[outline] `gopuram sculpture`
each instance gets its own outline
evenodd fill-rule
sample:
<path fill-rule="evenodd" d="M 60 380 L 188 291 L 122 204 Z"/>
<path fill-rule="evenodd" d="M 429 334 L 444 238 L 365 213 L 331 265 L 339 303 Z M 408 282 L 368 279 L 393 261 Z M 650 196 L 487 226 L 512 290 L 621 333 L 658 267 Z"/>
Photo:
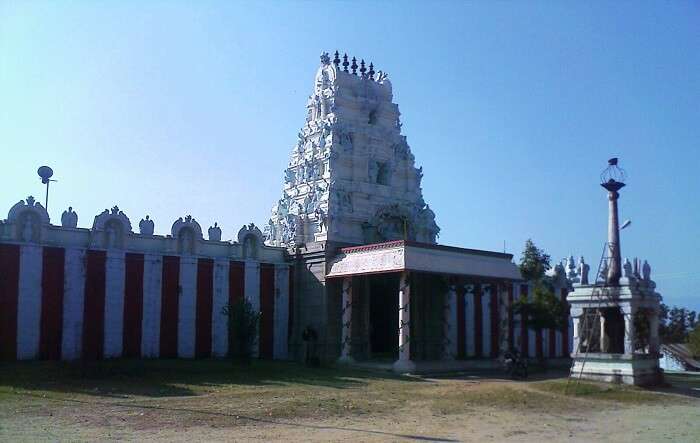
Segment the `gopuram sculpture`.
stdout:
<path fill-rule="evenodd" d="M 317 241 L 334 241 L 346 244 L 360 244 L 385 240 L 405 239 L 434 244 L 439 231 L 434 214 L 423 200 L 421 186 L 422 170 L 415 167 L 415 160 L 401 131 L 398 106 L 393 101 L 392 85 L 386 73 L 375 73 L 373 63 L 367 69 L 363 60 L 350 64 L 346 54 L 342 63 L 338 53 L 333 60 L 324 52 L 314 82 L 314 88 L 307 104 L 307 117 L 293 148 L 288 167 L 285 171 L 282 198 L 273 206 L 271 218 L 264 230 L 266 244 L 274 246 L 292 246 Z"/>

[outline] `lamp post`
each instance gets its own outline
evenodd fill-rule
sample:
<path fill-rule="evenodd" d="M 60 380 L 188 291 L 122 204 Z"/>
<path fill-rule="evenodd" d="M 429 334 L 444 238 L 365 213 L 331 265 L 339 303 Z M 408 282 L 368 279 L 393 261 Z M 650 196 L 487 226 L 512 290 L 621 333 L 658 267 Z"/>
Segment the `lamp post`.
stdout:
<path fill-rule="evenodd" d="M 608 162 L 608 166 L 601 175 L 601 186 L 608 191 L 609 210 L 608 225 L 608 235 L 609 261 L 605 284 L 611 286 L 618 286 L 622 275 L 621 268 L 621 261 L 618 208 L 619 191 L 625 186 L 625 174 L 623 170 L 617 166 L 618 162 L 618 158 L 611 158 Z"/>
<path fill-rule="evenodd" d="M 49 185 L 51 181 L 56 181 L 50 179 L 53 175 L 53 171 L 50 167 L 46 166 L 41 166 L 37 171 L 37 173 L 40 177 L 43 184 L 46 184 L 45 208 L 48 212 L 48 203 L 49 189 Z"/>

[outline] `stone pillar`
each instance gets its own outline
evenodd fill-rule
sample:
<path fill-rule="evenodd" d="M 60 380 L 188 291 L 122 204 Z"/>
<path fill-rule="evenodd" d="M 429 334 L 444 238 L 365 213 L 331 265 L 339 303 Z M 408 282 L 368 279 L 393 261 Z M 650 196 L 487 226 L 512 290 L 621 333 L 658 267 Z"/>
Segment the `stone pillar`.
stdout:
<path fill-rule="evenodd" d="M 600 341 L 599 345 L 600 347 L 600 351 L 604 353 L 609 352 L 609 338 L 606 333 L 606 320 L 605 316 L 601 314 L 599 317 L 600 319 Z"/>
<path fill-rule="evenodd" d="M 354 361 L 352 357 L 352 308 L 353 300 L 352 277 L 344 277 L 342 284 L 342 321 L 341 354 L 338 361 L 342 363 L 351 363 Z"/>
<path fill-rule="evenodd" d="M 445 343 L 443 359 L 450 360 L 455 360 L 457 353 L 457 343 L 458 339 L 457 334 L 457 297 L 455 285 L 450 285 L 446 294 L 444 308 L 444 333 Z"/>
<path fill-rule="evenodd" d="M 399 356 L 398 360 L 394 363 L 393 368 L 394 372 L 403 373 L 414 371 L 416 367 L 414 362 L 410 358 L 410 287 L 409 272 L 403 271 L 400 276 L 399 289 L 399 340 L 398 344 Z"/>
<path fill-rule="evenodd" d="M 630 309 L 624 310 L 625 328 L 625 337 L 624 346 L 625 354 L 633 354 L 634 352 L 635 337 L 636 333 L 634 323 L 634 311 Z"/>
<path fill-rule="evenodd" d="M 570 313 L 572 320 L 572 334 L 573 336 L 571 353 L 572 355 L 576 354 L 580 352 L 580 342 L 581 324 L 582 308 L 571 308 Z"/>

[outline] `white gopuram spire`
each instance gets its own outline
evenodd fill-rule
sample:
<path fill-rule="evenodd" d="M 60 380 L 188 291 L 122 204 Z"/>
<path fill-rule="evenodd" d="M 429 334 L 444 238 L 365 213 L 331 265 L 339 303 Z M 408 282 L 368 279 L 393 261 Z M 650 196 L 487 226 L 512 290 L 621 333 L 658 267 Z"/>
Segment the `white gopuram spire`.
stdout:
<path fill-rule="evenodd" d="M 434 213 L 424 202 L 421 189 L 422 168 L 416 168 L 413 155 L 401 131 L 399 106 L 393 102 L 392 86 L 385 73 L 375 73 L 372 63 L 367 71 L 363 60 L 358 67 L 355 57 L 350 63 L 345 55 L 342 64 L 337 51 L 332 61 L 326 52 L 321 57 L 321 65 L 316 74 L 313 92 L 308 101 L 306 121 L 299 134 L 286 170 L 282 197 L 274 206 L 265 233 L 267 245 L 290 246 L 325 240 L 348 244 L 361 244 L 402 239 L 434 244 L 439 231 Z"/>

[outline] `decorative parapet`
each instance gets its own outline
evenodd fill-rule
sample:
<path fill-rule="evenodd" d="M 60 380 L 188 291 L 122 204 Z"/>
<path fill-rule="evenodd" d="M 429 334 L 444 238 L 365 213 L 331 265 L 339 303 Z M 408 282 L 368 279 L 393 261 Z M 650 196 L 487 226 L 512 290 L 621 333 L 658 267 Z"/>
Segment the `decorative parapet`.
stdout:
<path fill-rule="evenodd" d="M 148 215 L 139 222 L 139 234 L 134 233 L 128 217 L 116 206 L 97 215 L 90 229 L 77 226 L 78 218 L 72 207 L 65 211 L 60 225 L 51 225 L 46 209 L 31 197 L 16 203 L 10 211 L 6 220 L 0 220 L 0 242 L 18 244 L 31 243 L 40 246 L 60 247 L 74 249 L 112 249 L 137 253 L 161 255 L 170 255 L 177 254 L 236 260 L 249 258 L 270 263 L 285 263 L 286 248 L 263 245 L 261 231 L 252 223 L 239 232 L 240 243 L 236 241 L 221 241 L 221 229 L 217 223 L 209 229 L 209 240 L 204 240 L 199 223 L 190 216 L 178 219 L 172 226 L 170 236 L 154 234 L 154 222 Z"/>
<path fill-rule="evenodd" d="M 123 249 L 124 247 L 125 236 L 133 232 L 129 218 L 116 205 L 110 210 L 106 209 L 100 214 L 95 217 L 92 229 L 97 238 L 97 241 L 103 248 L 108 249 L 112 248 Z"/>
<path fill-rule="evenodd" d="M 42 237 L 42 228 L 50 224 L 50 218 L 45 208 L 30 195 L 26 200 L 21 200 L 12 207 L 8 213 L 7 222 L 8 225 L 15 225 L 14 233 L 10 233 L 11 237 L 16 241 L 31 242 L 39 242 Z"/>
<path fill-rule="evenodd" d="M 176 220 L 172 226 L 171 230 L 171 234 L 173 238 L 177 239 L 177 251 L 181 254 L 196 254 L 197 250 L 197 245 L 199 241 L 203 240 L 203 236 L 200 224 L 190 215 L 187 215 L 184 219 L 181 217 Z"/>
<path fill-rule="evenodd" d="M 260 246 L 264 244 L 264 239 L 263 234 L 258 227 L 253 224 L 255 223 L 251 223 L 247 226 L 243 226 L 238 233 L 238 241 L 242 246 L 242 254 L 244 258 L 256 259 L 259 257 L 258 250 Z"/>

